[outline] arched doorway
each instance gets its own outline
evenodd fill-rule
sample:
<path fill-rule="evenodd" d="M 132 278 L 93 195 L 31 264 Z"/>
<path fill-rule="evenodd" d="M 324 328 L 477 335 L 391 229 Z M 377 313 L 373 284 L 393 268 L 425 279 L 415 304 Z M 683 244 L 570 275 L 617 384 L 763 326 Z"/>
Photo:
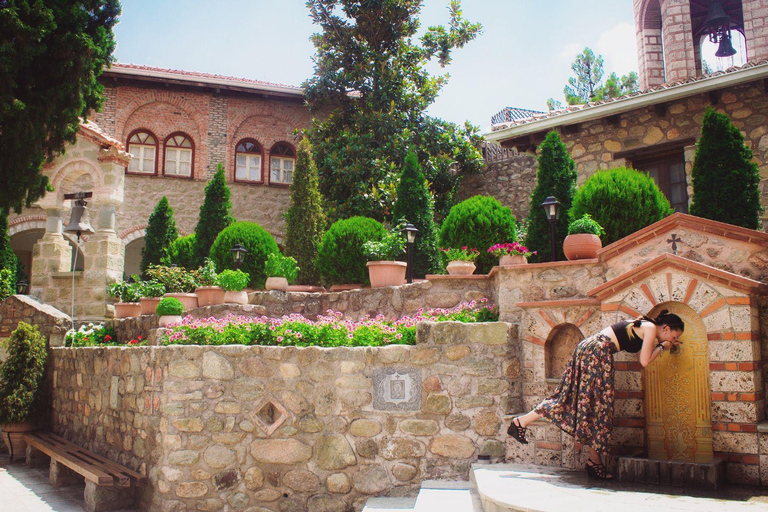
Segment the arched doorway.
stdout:
<path fill-rule="evenodd" d="M 22 264 L 28 281 L 31 282 L 32 275 L 31 273 L 34 244 L 45 235 L 45 229 L 31 229 L 13 234 L 10 238 L 12 249 Z M 82 271 L 84 267 L 84 256 L 82 251 L 76 246 L 74 242 L 65 235 L 65 238 L 73 249 L 73 257 L 67 270 L 71 269 L 75 254 L 75 250 L 77 250 L 77 266 L 76 270 Z"/>
<path fill-rule="evenodd" d="M 141 274 L 140 265 L 142 257 L 142 253 L 145 246 L 145 240 L 143 237 L 132 240 L 125 247 L 124 270 L 124 276 L 129 277 L 135 274 Z"/>
<path fill-rule="evenodd" d="M 667 302 L 655 306 L 649 316 L 654 317 L 661 311 L 665 309 L 680 316 L 685 323 L 685 331 L 681 339 L 683 344 L 676 353 L 666 353 L 645 369 L 646 432 L 649 459 L 697 462 L 712 462 L 713 458 L 707 333 L 703 321 L 691 307 L 679 302 Z"/>

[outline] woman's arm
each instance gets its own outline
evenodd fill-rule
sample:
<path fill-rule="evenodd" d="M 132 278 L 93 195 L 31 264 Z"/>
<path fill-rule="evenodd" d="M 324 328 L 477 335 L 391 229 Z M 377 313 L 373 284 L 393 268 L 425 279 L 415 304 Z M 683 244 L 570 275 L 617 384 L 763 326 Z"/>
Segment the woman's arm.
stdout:
<path fill-rule="evenodd" d="M 650 322 L 643 321 L 640 328 L 634 327 L 635 331 L 643 337 L 643 344 L 641 349 L 638 353 L 638 360 L 643 367 L 645 367 L 657 357 L 661 354 L 662 350 L 657 348 L 656 325 Z M 664 346 L 665 350 L 670 347 Z"/>

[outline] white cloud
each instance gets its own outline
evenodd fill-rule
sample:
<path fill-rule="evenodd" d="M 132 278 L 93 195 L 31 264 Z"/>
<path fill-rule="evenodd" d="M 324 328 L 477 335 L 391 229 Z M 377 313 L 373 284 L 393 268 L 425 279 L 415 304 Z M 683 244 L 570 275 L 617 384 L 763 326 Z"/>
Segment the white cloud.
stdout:
<path fill-rule="evenodd" d="M 596 53 L 602 55 L 604 59 L 604 67 L 606 73 L 615 72 L 620 76 L 626 74 L 631 71 L 637 71 L 638 67 L 637 62 L 637 51 L 635 34 L 635 30 L 633 26 L 627 23 L 620 23 L 609 30 L 602 33 L 598 39 L 594 49 Z"/>
<path fill-rule="evenodd" d="M 581 43 L 569 43 L 564 46 L 559 54 L 559 58 L 570 63 L 574 61 L 577 55 L 583 51 L 584 47 Z"/>

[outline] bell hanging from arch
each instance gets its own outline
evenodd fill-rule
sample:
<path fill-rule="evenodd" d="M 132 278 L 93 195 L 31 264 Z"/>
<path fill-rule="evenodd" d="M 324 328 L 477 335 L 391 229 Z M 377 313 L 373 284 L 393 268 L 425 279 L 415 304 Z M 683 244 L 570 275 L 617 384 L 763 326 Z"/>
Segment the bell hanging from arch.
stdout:
<path fill-rule="evenodd" d="M 92 234 L 96 232 L 92 227 L 90 221 L 90 216 L 88 212 L 87 204 L 85 200 L 79 197 L 75 202 L 72 208 L 70 216 L 70 221 L 64 229 L 64 232 L 73 232 L 77 234 L 78 240 L 82 234 Z"/>
<path fill-rule="evenodd" d="M 732 45 L 730 33 L 722 35 L 719 45 L 718 49 L 715 54 L 716 57 L 729 57 L 735 55 L 737 52 Z"/>

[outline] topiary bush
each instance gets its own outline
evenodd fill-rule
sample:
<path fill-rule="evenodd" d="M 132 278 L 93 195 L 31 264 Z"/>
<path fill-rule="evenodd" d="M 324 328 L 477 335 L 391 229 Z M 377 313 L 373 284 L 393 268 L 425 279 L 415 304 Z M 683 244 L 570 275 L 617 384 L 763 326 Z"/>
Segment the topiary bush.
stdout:
<path fill-rule="evenodd" d="M 514 242 L 516 233 L 516 221 L 510 209 L 503 206 L 496 198 L 478 195 L 461 202 L 452 207 L 440 230 L 440 247 L 469 247 L 479 249 L 480 255 L 475 262 L 478 273 L 487 273 L 498 261 L 488 252 L 488 248 L 498 243 Z"/>
<path fill-rule="evenodd" d="M 576 192 L 570 212 L 570 218 L 577 219 L 588 213 L 605 231 L 605 235 L 601 237 L 604 247 L 645 227 L 673 213 L 669 202 L 651 177 L 640 171 L 622 166 L 611 169 L 599 171 L 592 175 Z"/>
<path fill-rule="evenodd" d="M 174 297 L 165 297 L 159 301 L 156 310 L 156 316 L 181 316 L 184 312 L 184 305 L 180 300 Z"/>
<path fill-rule="evenodd" d="M 188 235 L 179 237 L 169 244 L 166 250 L 166 255 L 161 260 L 162 264 L 169 266 L 173 264 L 186 269 L 191 270 L 196 267 L 196 235 L 193 233 Z"/>
<path fill-rule="evenodd" d="M 257 223 L 241 221 L 232 224 L 219 233 L 211 248 L 210 257 L 214 262 L 218 270 L 236 269 L 230 250 L 238 243 L 243 245 L 247 251 L 243 262 L 238 268 L 249 275 L 249 287 L 263 290 L 266 279 L 264 268 L 266 260 L 269 254 L 279 252 L 278 247 L 273 237 Z"/>
<path fill-rule="evenodd" d="M 18 326 L 5 343 L 7 354 L 6 358 L 0 366 L 0 424 L 18 423 L 37 419 L 36 416 L 42 412 L 41 394 L 39 389 L 43 379 L 47 352 L 45 339 L 37 328 L 24 322 L 19 322 Z"/>
<path fill-rule="evenodd" d="M 236 270 L 226 269 L 219 275 L 218 280 L 219 286 L 226 291 L 243 291 L 248 285 L 250 278 L 248 274 L 240 270 Z"/>
<path fill-rule="evenodd" d="M 316 260 L 316 267 L 325 281 L 329 284 L 369 283 L 366 264 L 367 259 L 363 249 L 364 243 L 371 240 L 381 240 L 387 231 L 380 222 L 370 218 L 357 216 L 335 222 L 324 235 L 318 249 L 318 254 Z"/>

